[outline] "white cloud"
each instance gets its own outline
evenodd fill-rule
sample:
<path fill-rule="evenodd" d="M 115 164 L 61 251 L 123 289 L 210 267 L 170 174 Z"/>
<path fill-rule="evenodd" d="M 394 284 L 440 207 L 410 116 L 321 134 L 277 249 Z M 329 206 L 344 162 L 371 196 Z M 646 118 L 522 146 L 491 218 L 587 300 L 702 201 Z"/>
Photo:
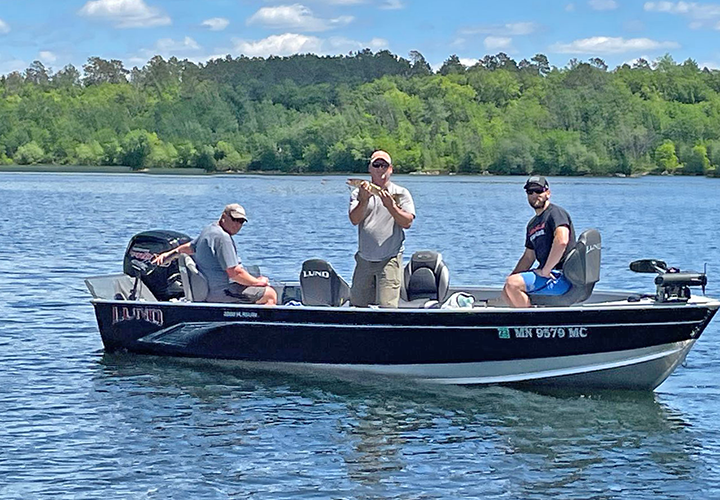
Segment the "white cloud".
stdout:
<path fill-rule="evenodd" d="M 166 60 L 174 56 L 180 60 L 187 59 L 197 62 L 203 62 L 208 59 L 208 56 L 202 52 L 202 47 L 192 38 L 187 36 L 180 40 L 176 40 L 169 38 L 159 39 L 152 48 L 141 49 L 138 55 L 130 58 L 129 62 L 140 65 L 145 64 L 148 60 L 157 55 L 161 56 Z"/>
<path fill-rule="evenodd" d="M 622 64 L 626 64 L 632 66 L 638 63 L 641 59 L 647 62 L 651 62 L 652 60 L 651 56 L 645 55 L 641 55 L 639 56 L 629 60 L 624 61 Z"/>
<path fill-rule="evenodd" d="M 467 67 L 471 67 L 478 63 L 479 61 L 478 59 L 472 58 L 459 58 L 460 63 Z"/>
<path fill-rule="evenodd" d="M 588 5 L 594 10 L 602 11 L 605 10 L 614 10 L 619 6 L 615 0 L 589 0 Z"/>
<path fill-rule="evenodd" d="M 711 70 L 716 70 L 720 69 L 720 64 L 716 61 L 708 61 L 700 63 L 697 65 L 701 68 L 707 68 Z"/>
<path fill-rule="evenodd" d="M 315 17 L 310 9 L 300 4 L 295 4 L 291 5 L 284 5 L 273 7 L 264 7 L 260 9 L 248 19 L 247 25 L 258 24 L 268 28 L 277 29 L 286 29 L 307 32 L 315 32 L 324 31 L 349 24 L 354 18 L 351 16 L 343 16 L 333 19 L 322 19 Z"/>
<path fill-rule="evenodd" d="M 157 50 L 163 52 L 172 52 L 192 50 L 198 50 L 201 48 L 195 40 L 190 37 L 186 36 L 182 41 L 178 41 L 168 38 L 161 39 L 157 41 L 156 46 Z"/>
<path fill-rule="evenodd" d="M 342 37 L 331 37 L 326 39 L 294 33 L 286 33 L 281 35 L 273 35 L 261 40 L 250 40 L 234 39 L 234 49 L 237 53 L 252 57 L 257 56 L 267 57 L 271 55 L 280 56 L 287 56 L 295 54 L 313 53 L 321 55 L 346 53 L 350 51 L 356 51 L 368 48 L 377 51 L 388 47 L 388 41 L 380 38 L 374 38 L 367 42 L 362 42 Z"/>
<path fill-rule="evenodd" d="M 319 53 L 322 45 L 322 40 L 316 37 L 297 34 L 286 33 L 281 35 L 274 35 L 264 39 L 256 41 L 235 40 L 235 48 L 237 52 L 249 56 L 267 56 L 271 55 L 282 56 L 300 53 Z"/>
<path fill-rule="evenodd" d="M 661 12 L 680 15 L 688 15 L 697 18 L 720 15 L 720 6 L 712 4 L 700 4 L 693 2 L 686 2 L 682 1 L 678 2 L 662 1 L 658 2 L 646 2 L 643 10 L 651 12 Z"/>
<path fill-rule="evenodd" d="M 403 9 L 405 6 L 402 2 L 401 0 L 385 0 L 385 2 L 379 6 L 380 9 L 387 10 L 396 10 Z"/>
<path fill-rule="evenodd" d="M 510 23 L 502 25 L 492 25 L 472 27 L 462 29 L 460 32 L 465 35 L 470 35 L 481 34 L 495 36 L 517 36 L 530 35 L 538 30 L 538 25 L 532 22 L 520 22 L 516 23 Z"/>
<path fill-rule="evenodd" d="M 221 31 L 225 29 L 229 24 L 229 20 L 224 18 L 216 17 L 215 18 L 205 19 L 200 25 L 207 27 L 212 31 Z"/>
<path fill-rule="evenodd" d="M 40 51 L 39 54 L 39 58 L 41 62 L 46 63 L 53 63 L 57 61 L 57 57 L 53 52 L 49 51 Z"/>
<path fill-rule="evenodd" d="M 574 3 L 570 3 L 565 6 L 565 11 L 570 12 L 576 11 L 575 10 L 575 5 Z"/>
<path fill-rule="evenodd" d="M 0 34 L 6 34 L 10 32 L 10 27 L 4 20 L 0 19 Z"/>
<path fill-rule="evenodd" d="M 148 6 L 143 0 L 93 0 L 88 2 L 80 9 L 79 14 L 86 17 L 95 18 L 112 22 L 119 28 L 130 28 L 162 26 L 171 24 L 171 19 L 158 8 Z"/>
<path fill-rule="evenodd" d="M 689 25 L 691 29 L 698 29 L 707 27 L 715 29 L 720 29 L 718 22 L 720 19 L 720 5 L 714 4 L 700 4 L 693 2 L 686 2 L 682 1 L 678 2 L 662 1 L 658 2 L 646 2 L 643 9 L 648 12 L 654 12 L 685 16 L 691 20 Z"/>
<path fill-rule="evenodd" d="M 512 38 L 508 37 L 489 36 L 484 39 L 484 45 L 487 50 L 508 50 L 512 48 Z"/>
<path fill-rule="evenodd" d="M 634 51 L 648 51 L 679 48 L 679 44 L 675 42 L 662 42 L 644 38 L 625 39 L 620 37 L 605 37 L 599 36 L 589 38 L 576 40 L 567 44 L 558 43 L 551 46 L 551 51 L 559 53 L 578 54 L 617 54 Z"/>

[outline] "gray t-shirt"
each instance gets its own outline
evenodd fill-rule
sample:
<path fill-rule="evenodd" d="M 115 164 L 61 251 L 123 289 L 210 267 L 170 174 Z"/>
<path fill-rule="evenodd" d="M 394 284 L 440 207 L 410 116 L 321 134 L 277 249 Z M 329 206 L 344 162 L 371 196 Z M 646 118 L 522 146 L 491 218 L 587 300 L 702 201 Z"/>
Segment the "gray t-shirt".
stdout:
<path fill-rule="evenodd" d="M 366 261 L 377 262 L 396 256 L 403 251 L 405 235 L 403 228 L 397 224 L 378 196 L 371 196 L 366 211 L 366 216 L 358 225 L 358 255 Z M 384 188 L 392 195 L 395 195 L 397 205 L 405 211 L 415 216 L 415 208 L 413 199 L 408 190 L 389 181 Z M 351 194 L 349 211 L 352 211 L 359 203 L 358 197 L 360 188 L 356 188 Z"/>
<path fill-rule="evenodd" d="M 204 228 L 198 237 L 191 243 L 194 253 L 193 257 L 201 274 L 207 278 L 209 290 L 209 296 L 222 291 L 229 285 L 230 281 L 225 269 L 238 265 L 240 262 L 233 239 L 229 234 L 220 227 L 217 221 Z"/>

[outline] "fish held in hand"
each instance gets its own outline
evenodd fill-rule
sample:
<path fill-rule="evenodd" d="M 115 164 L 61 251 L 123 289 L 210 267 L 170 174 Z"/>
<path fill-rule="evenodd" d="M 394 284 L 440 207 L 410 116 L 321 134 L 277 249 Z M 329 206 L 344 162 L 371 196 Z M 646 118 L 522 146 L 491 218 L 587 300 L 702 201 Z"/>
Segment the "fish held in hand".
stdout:
<path fill-rule="evenodd" d="M 369 181 L 357 178 L 351 178 L 346 181 L 347 185 L 354 188 L 359 188 L 364 182 L 366 185 L 368 190 L 374 195 L 379 196 L 384 189 Z M 399 194 L 393 194 L 392 197 L 396 204 L 400 203 L 399 202 Z"/>

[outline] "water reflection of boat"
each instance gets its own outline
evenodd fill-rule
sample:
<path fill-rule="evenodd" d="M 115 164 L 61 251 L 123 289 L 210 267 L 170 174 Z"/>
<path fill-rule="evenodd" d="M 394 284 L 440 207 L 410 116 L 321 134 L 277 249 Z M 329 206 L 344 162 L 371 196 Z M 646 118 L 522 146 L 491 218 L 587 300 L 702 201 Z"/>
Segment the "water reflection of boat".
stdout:
<path fill-rule="evenodd" d="M 302 366 L 306 368 L 364 372 L 405 377 L 443 384 L 477 385 L 488 384 L 519 384 L 652 390 L 664 381 L 684 359 L 720 306 L 717 300 L 690 294 L 690 287 L 706 284 L 705 275 L 657 268 L 657 262 L 642 261 L 636 271 L 658 270 L 656 294 L 589 291 L 581 303 L 513 309 L 497 304 L 500 289 L 480 287 L 451 288 L 436 260 L 434 267 L 419 266 L 417 276 L 411 263 L 405 277 L 404 300 L 399 309 L 363 309 L 346 306 L 347 286 L 328 264 L 318 260 L 306 261 L 299 282 L 281 283 L 275 286 L 283 305 L 272 307 L 157 298 L 147 286 L 148 276 L 120 274 L 87 279 L 105 349 L 109 352 L 123 350 L 143 354 L 238 361 L 271 368 Z M 187 298 L 202 298 L 202 285 L 189 262 L 179 268 Z M 445 298 L 455 299 L 454 308 L 442 308 Z M 412 259 L 421 261 L 430 254 Z M 461 299 L 470 299 L 464 308 Z"/>

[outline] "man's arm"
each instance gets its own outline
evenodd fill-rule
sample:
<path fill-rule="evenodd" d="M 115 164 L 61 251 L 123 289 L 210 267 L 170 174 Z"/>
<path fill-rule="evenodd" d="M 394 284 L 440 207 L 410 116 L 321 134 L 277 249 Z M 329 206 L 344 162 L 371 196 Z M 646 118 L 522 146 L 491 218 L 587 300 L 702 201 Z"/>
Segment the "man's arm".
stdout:
<path fill-rule="evenodd" d="M 269 281 L 267 277 L 261 276 L 256 278 L 249 273 L 240 265 L 238 265 L 227 268 L 226 272 L 230 280 L 244 286 L 251 286 L 260 287 L 269 286 Z"/>
<path fill-rule="evenodd" d="M 398 206 L 393 197 L 388 191 L 384 190 L 379 194 L 379 196 L 384 206 L 386 207 L 397 224 L 404 229 L 408 229 L 410 228 L 415 216 L 411 213 L 404 210 Z"/>
<path fill-rule="evenodd" d="M 163 253 L 157 255 L 152 259 L 151 264 L 161 266 L 166 263 L 170 263 L 182 254 L 192 255 L 194 252 L 192 248 L 192 242 L 188 242 L 175 248 Z"/>
<path fill-rule="evenodd" d="M 544 267 L 537 271 L 540 276 L 547 277 L 551 277 L 551 272 L 562 258 L 569 243 L 570 232 L 568 226 L 560 226 L 555 229 L 553 242 L 550 253 Z"/>
<path fill-rule="evenodd" d="M 535 251 L 529 248 L 525 248 L 525 250 L 515 267 L 511 273 L 511 275 L 526 271 L 530 269 L 535 260 Z"/>
<path fill-rule="evenodd" d="M 349 217 L 352 224 L 356 226 L 365 218 L 369 201 L 371 194 L 367 188 L 365 182 L 358 187 L 357 204 L 349 211 Z"/>

